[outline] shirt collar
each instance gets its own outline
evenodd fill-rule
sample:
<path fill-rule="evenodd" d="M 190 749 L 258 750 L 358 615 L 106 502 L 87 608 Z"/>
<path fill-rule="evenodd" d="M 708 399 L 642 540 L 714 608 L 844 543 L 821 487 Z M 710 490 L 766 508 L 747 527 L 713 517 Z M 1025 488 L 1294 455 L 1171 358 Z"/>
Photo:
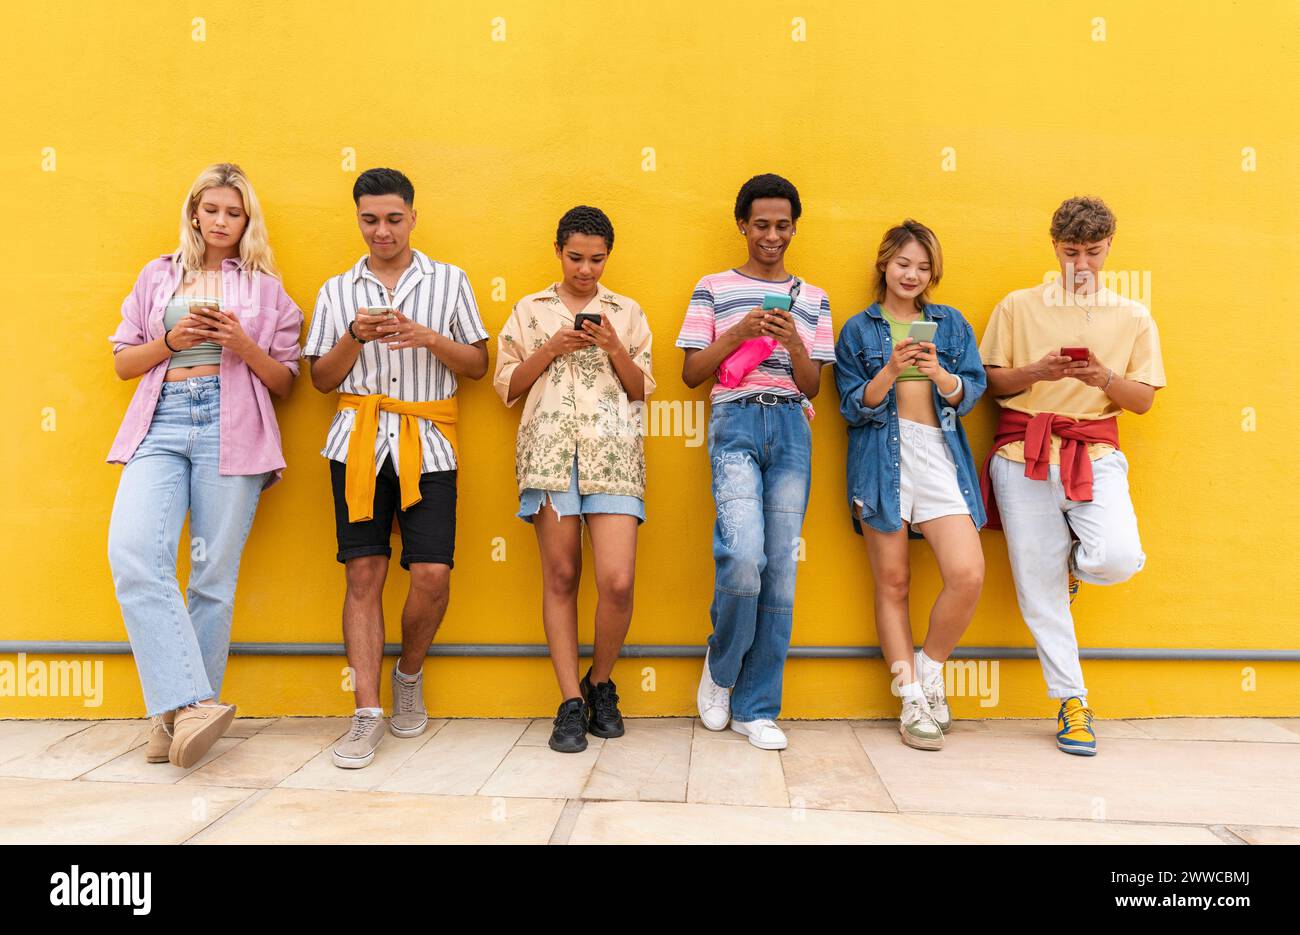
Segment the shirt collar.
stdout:
<path fill-rule="evenodd" d="M 614 310 L 622 309 L 617 300 L 615 294 L 601 283 L 597 283 L 597 292 L 596 297 L 600 302 L 610 305 Z M 554 282 L 543 290 L 542 298 L 547 301 L 554 302 L 562 304 L 562 300 L 558 294 L 558 282 Z"/>
<path fill-rule="evenodd" d="M 221 267 L 223 270 L 234 269 L 243 269 L 245 265 L 245 260 L 241 257 L 236 258 L 227 258 L 222 261 Z M 180 251 L 174 251 L 160 256 L 160 259 L 170 260 L 174 265 L 180 261 Z"/>
<path fill-rule="evenodd" d="M 943 306 L 931 303 L 926 305 L 924 311 L 924 317 L 933 320 L 937 320 L 946 317 L 946 311 Z M 868 316 L 883 321 L 883 309 L 879 302 L 873 302 L 865 311 Z"/>
<path fill-rule="evenodd" d="M 412 248 L 412 262 L 399 278 L 399 284 L 413 265 L 417 267 L 421 276 L 432 276 L 434 271 L 432 261 L 420 251 Z M 369 270 L 368 263 L 369 253 L 362 255 L 351 270 L 351 278 L 353 282 L 360 281 Z"/>

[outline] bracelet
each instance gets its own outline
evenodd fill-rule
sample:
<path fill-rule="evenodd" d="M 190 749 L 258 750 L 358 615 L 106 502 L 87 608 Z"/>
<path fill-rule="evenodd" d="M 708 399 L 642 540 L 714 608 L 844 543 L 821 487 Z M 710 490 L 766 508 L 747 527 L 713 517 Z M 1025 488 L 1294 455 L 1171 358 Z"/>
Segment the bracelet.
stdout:
<path fill-rule="evenodd" d="M 940 389 L 939 394 L 943 399 L 950 399 L 956 396 L 962 389 L 964 385 L 960 374 L 953 374 L 953 375 L 957 381 L 956 387 L 950 392 L 945 394 Z"/>
<path fill-rule="evenodd" d="M 1114 373 L 1113 369 L 1108 368 L 1109 374 L 1108 379 L 1102 388 L 1104 392 L 1109 386 L 1113 379 Z"/>
<path fill-rule="evenodd" d="M 359 338 L 355 333 L 353 329 L 354 321 L 349 322 L 347 330 L 350 337 L 360 345 L 364 345 L 368 341 Z"/>
<path fill-rule="evenodd" d="M 167 329 L 164 333 L 163 338 L 165 346 L 174 354 L 179 352 L 179 350 L 172 347 L 168 340 L 168 336 L 173 329 Z"/>

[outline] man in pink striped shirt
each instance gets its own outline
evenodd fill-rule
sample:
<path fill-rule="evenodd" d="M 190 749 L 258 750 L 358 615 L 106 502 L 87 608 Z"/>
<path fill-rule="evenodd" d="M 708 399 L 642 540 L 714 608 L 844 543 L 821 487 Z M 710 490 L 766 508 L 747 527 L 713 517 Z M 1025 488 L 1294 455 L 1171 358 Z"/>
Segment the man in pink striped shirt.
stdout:
<path fill-rule="evenodd" d="M 812 399 L 820 388 L 821 367 L 835 359 L 830 303 L 824 291 L 788 273 L 783 261 L 802 209 L 796 188 L 781 176 L 766 174 L 752 177 L 738 192 L 735 220 L 749 250 L 744 266 L 703 277 L 695 288 L 676 344 L 685 350 L 683 381 L 692 388 L 715 376 L 720 365 L 747 340 L 769 338 L 777 342 L 768 356 L 731 388 L 716 382 L 712 389 L 709 444 L 717 516 L 714 530 L 715 594 L 710 611 L 713 626 L 697 696 L 700 717 L 707 728 L 722 731 L 728 724 L 760 749 L 785 749 L 788 740 L 775 723 L 781 704 L 783 668 L 791 637 L 797 546 L 810 487 Z M 788 305 L 788 309 L 762 307 L 766 304 Z"/>

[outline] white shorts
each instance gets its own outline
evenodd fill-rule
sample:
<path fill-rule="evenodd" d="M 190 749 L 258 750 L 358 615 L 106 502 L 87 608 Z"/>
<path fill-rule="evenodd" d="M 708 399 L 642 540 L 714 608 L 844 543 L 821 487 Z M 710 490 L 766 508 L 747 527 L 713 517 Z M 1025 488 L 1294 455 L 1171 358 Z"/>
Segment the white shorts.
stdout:
<path fill-rule="evenodd" d="M 941 429 L 899 418 L 900 472 L 900 511 L 903 522 L 916 524 L 948 515 L 971 515 L 961 492 L 954 461 Z"/>

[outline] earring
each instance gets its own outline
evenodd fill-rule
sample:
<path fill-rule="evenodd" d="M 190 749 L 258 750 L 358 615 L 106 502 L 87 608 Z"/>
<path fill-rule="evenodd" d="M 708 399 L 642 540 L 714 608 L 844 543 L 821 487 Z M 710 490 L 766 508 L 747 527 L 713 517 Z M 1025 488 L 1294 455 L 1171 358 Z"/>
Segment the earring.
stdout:
<path fill-rule="evenodd" d="M 199 223 L 197 218 L 192 218 L 191 223 L 194 228 L 199 228 Z"/>

